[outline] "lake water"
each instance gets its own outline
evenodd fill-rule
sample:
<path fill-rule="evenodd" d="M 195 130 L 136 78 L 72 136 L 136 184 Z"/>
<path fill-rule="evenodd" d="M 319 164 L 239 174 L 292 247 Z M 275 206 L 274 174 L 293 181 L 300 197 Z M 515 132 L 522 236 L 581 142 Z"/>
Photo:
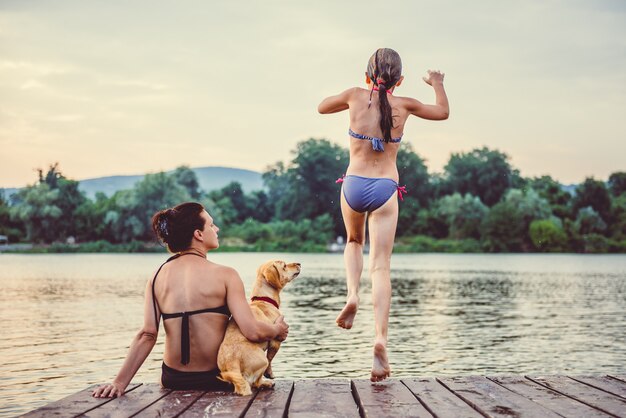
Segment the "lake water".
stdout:
<path fill-rule="evenodd" d="M 624 373 L 626 369 L 626 255 L 491 255 L 397 254 L 392 257 L 392 280 L 393 292 L 389 336 L 389 354 L 394 377 L 448 375 L 562 373 L 576 374 Z M 3 326 L 0 341 L 0 415 L 17 415 L 98 383 L 108 383 L 117 373 L 129 344 L 142 323 L 142 306 L 145 283 L 157 266 L 167 258 L 165 254 L 120 254 L 6 255 L 0 255 L 0 320 Z M 258 265 L 270 258 L 302 263 L 302 274 L 283 291 L 281 308 L 290 326 L 290 335 L 273 362 L 277 378 L 368 378 L 373 336 L 373 317 L 369 277 L 365 267 L 361 293 L 361 307 L 352 331 L 336 328 L 334 321 L 346 298 L 342 255 L 328 254 L 210 253 L 211 260 L 237 268 L 249 292 Z M 134 379 L 137 383 L 159 381 L 164 336 L 162 331 L 157 345 Z"/>

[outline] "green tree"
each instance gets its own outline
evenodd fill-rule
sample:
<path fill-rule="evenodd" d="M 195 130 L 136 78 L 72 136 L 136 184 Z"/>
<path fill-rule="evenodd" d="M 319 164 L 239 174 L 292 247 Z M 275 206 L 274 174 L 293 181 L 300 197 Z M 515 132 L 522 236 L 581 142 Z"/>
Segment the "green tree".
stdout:
<path fill-rule="evenodd" d="M 20 190 L 17 194 L 19 203 L 11 207 L 10 212 L 11 218 L 20 221 L 25 225 L 28 240 L 41 243 L 49 243 L 61 240 L 57 226 L 57 222 L 62 215 L 62 211 L 56 204 L 58 200 L 59 193 L 58 189 L 52 190 L 48 184 L 44 183 L 40 183 L 34 185 L 28 186 Z"/>
<path fill-rule="evenodd" d="M 182 186 L 186 189 L 191 199 L 196 200 L 200 199 L 201 195 L 201 191 L 196 173 L 190 168 L 187 166 L 181 166 L 176 168 L 176 169 L 172 174 L 177 183 Z"/>
<path fill-rule="evenodd" d="M 254 210 L 246 196 L 239 182 L 231 182 L 222 188 L 208 193 L 208 196 L 215 202 L 215 206 L 221 210 L 221 216 L 217 219 L 225 227 L 242 222 L 253 214 Z"/>
<path fill-rule="evenodd" d="M 597 212 L 604 221 L 610 221 L 611 200 L 607 189 L 604 183 L 591 178 L 586 178 L 585 181 L 576 188 L 576 193 L 572 201 L 573 213 L 577 213 L 579 209 L 587 207 L 593 208 L 595 212 Z"/>
<path fill-rule="evenodd" d="M 562 185 L 551 177 L 549 176 L 541 176 L 529 180 L 528 185 L 539 194 L 539 196 L 547 200 L 552 208 L 553 213 L 560 218 L 571 217 L 571 212 L 569 208 L 569 204 L 572 198 L 571 194 L 564 190 Z"/>
<path fill-rule="evenodd" d="M 274 205 L 276 219 L 297 221 L 304 219 L 312 219 L 327 213 L 332 217 L 335 233 L 343 233 L 343 224 L 340 213 L 339 188 L 335 181 L 345 170 L 348 164 L 348 154 L 347 150 L 326 140 L 310 139 L 299 143 L 293 152 L 294 158 L 287 168 L 280 162 L 269 168 L 263 175 L 264 182 L 268 190 L 268 198 Z"/>
<path fill-rule="evenodd" d="M 253 192 L 247 196 L 248 200 L 249 207 L 251 208 L 251 212 L 250 217 L 257 220 L 261 222 L 268 222 L 272 219 L 273 215 L 273 208 L 270 202 L 268 195 L 265 191 L 261 190 L 253 191 Z"/>
<path fill-rule="evenodd" d="M 506 190 L 520 182 L 518 171 L 512 169 L 508 161 L 509 157 L 504 153 L 484 147 L 480 149 L 475 149 L 468 153 L 452 154 L 448 164 L 444 167 L 447 185 L 445 189 L 464 195 L 468 193 L 479 197 L 484 204 L 491 207 L 500 200 Z"/>
<path fill-rule="evenodd" d="M 530 238 L 536 250 L 542 252 L 560 252 L 566 249 L 567 245 L 567 236 L 559 223 L 552 220 L 544 219 L 542 220 L 535 220 L 531 222 L 529 229 Z"/>
<path fill-rule="evenodd" d="M 8 237 L 9 242 L 17 242 L 26 238 L 26 231 L 24 225 L 16 218 L 12 219 L 10 207 L 5 197 L 4 191 L 0 189 L 0 235 L 4 235 Z"/>
<path fill-rule="evenodd" d="M 154 238 L 151 226 L 151 217 L 158 211 L 192 199 L 186 188 L 179 184 L 175 176 L 161 172 L 154 174 L 148 174 L 130 190 L 122 190 L 117 192 L 112 196 L 113 204 L 104 217 L 104 223 L 111 233 L 115 242 L 128 242 L 134 240 L 150 240 Z"/>
<path fill-rule="evenodd" d="M 578 233 L 582 235 L 593 234 L 600 234 L 604 232 L 607 228 L 606 224 L 600 215 L 590 206 L 582 208 L 578 212 L 578 214 L 575 222 L 575 226 Z"/>
<path fill-rule="evenodd" d="M 552 216 L 549 203 L 538 195 L 533 189 L 529 189 L 525 192 L 518 189 L 510 189 L 506 194 L 503 200 L 491 209 L 482 226 L 482 238 L 485 248 L 489 251 L 527 251 L 533 248 L 532 240 L 529 234 L 529 226 L 532 221 L 538 219 L 548 219 Z"/>
<path fill-rule="evenodd" d="M 428 171 L 423 159 L 414 152 L 410 142 L 400 146 L 397 157 L 397 164 L 399 175 L 400 184 L 406 186 L 407 193 L 404 196 L 400 206 L 396 235 L 401 236 L 409 235 L 417 233 L 418 214 L 421 208 L 426 208 L 432 198 L 432 188 L 429 179 Z"/>
<path fill-rule="evenodd" d="M 484 249 L 489 252 L 516 252 L 523 250 L 524 241 L 523 237 L 526 231 L 524 218 L 521 212 L 510 202 L 506 201 L 502 201 L 493 206 L 489 211 L 481 227 L 481 240 Z"/>
<path fill-rule="evenodd" d="M 617 197 L 612 200 L 612 214 L 611 216 L 612 222 L 609 228 L 611 236 L 614 240 L 622 241 L 626 240 L 626 193 L 622 193 Z"/>
<path fill-rule="evenodd" d="M 422 208 L 417 213 L 417 217 L 416 221 L 404 235 L 423 235 L 439 239 L 445 238 L 449 236 L 449 227 L 444 216 L 437 211 L 436 207 Z M 400 216 L 402 216 L 403 209 L 400 212 Z M 407 208 L 403 208 L 405 212 Z"/>
<path fill-rule="evenodd" d="M 609 175 L 608 183 L 609 189 L 612 194 L 617 197 L 626 192 L 626 172 L 616 172 Z"/>
<path fill-rule="evenodd" d="M 284 219 L 285 215 L 283 211 L 284 204 L 278 204 L 283 198 L 290 193 L 290 180 L 287 174 L 287 167 L 280 161 L 269 167 L 262 174 L 262 178 L 265 186 L 268 191 L 267 193 L 268 199 L 274 219 Z"/>
<path fill-rule="evenodd" d="M 610 245 L 609 240 L 602 235 L 593 233 L 591 234 L 587 234 L 582 236 L 583 241 L 584 245 L 583 251 L 587 253 L 605 253 L 609 251 Z"/>
<path fill-rule="evenodd" d="M 439 214 L 445 219 L 449 229 L 449 238 L 459 239 L 470 238 L 480 239 L 480 225 L 488 212 L 488 208 L 482 203 L 478 197 L 467 194 L 463 197 L 458 193 L 442 197 L 435 205 Z"/>
<path fill-rule="evenodd" d="M 88 200 L 78 188 L 79 182 L 67 179 L 60 171 L 57 163 L 50 165 L 45 174 L 42 168 L 38 170 L 38 183 L 22 189 L 17 193 L 16 204 L 11 208 L 12 218 L 23 222 L 26 227 L 27 235 L 30 240 L 47 243 L 58 241 L 63 241 L 70 236 L 76 236 L 80 231 L 80 225 L 76 221 L 76 210 Z"/>
<path fill-rule="evenodd" d="M 432 198 L 432 188 L 430 182 L 429 174 L 424 159 L 414 152 L 412 145 L 409 143 L 403 143 L 398 151 L 397 158 L 397 162 L 400 184 L 406 186 L 408 192 L 405 198 L 416 199 L 421 207 L 426 207 Z"/>

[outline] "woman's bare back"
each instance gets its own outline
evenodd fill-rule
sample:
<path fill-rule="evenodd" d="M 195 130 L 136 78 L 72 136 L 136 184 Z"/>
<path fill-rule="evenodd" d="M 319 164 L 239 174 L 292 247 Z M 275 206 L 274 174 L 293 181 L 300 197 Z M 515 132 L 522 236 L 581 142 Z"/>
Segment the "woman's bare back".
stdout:
<path fill-rule="evenodd" d="M 155 294 L 161 313 L 171 313 L 188 312 L 210 308 L 215 308 L 226 305 L 226 298 L 225 267 L 210 262 L 200 257 L 186 256 L 172 261 L 166 264 L 159 273 L 155 285 Z M 204 371 L 214 369 L 217 364 L 217 353 L 228 322 L 228 316 L 218 313 L 209 312 L 189 316 L 190 362 L 185 365 L 181 364 L 181 331 L 182 319 L 174 318 L 162 321 L 167 335 L 164 353 L 164 361 L 168 366 L 183 371 Z"/>

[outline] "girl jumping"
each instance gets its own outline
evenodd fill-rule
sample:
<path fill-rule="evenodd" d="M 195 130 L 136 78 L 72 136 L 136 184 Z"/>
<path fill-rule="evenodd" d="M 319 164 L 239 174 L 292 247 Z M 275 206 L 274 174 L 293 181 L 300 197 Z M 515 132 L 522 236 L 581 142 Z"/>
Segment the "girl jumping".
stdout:
<path fill-rule="evenodd" d="M 400 196 L 404 189 L 400 187 L 396 159 L 406 120 L 412 115 L 431 120 L 446 120 L 449 114 L 449 105 L 443 85 L 444 74 L 438 71 L 428 71 L 428 76 L 422 79 L 435 90 L 436 104 L 428 106 L 413 98 L 394 96 L 394 89 L 403 82 L 401 59 L 397 52 L 388 48 L 380 48 L 370 57 L 365 75 L 367 89 L 353 87 L 337 95 L 326 98 L 318 106 L 319 113 L 326 114 L 349 110 L 350 162 L 342 182 L 341 208 L 347 234 L 347 242 L 344 253 L 347 285 L 347 303 L 336 320 L 339 327 L 351 329 L 359 304 L 358 292 L 363 266 L 363 247 L 365 240 L 365 222 L 368 221 L 370 244 L 369 269 L 371 278 L 375 321 L 375 334 L 371 380 L 380 381 L 390 376 L 390 368 L 386 351 L 388 323 L 391 298 L 390 261 L 395 235 L 398 216 L 398 202 L 396 191 Z"/>

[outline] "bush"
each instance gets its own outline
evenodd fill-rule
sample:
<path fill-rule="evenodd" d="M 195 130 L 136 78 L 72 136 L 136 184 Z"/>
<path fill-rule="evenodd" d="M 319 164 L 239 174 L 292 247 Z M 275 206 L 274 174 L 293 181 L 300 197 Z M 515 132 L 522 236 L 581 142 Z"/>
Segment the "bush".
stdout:
<path fill-rule="evenodd" d="M 583 251 L 586 253 L 604 253 L 608 252 L 609 248 L 609 240 L 605 237 L 599 234 L 587 234 L 582 236 L 584 247 Z"/>
<path fill-rule="evenodd" d="M 394 246 L 394 252 L 399 253 L 412 253 L 429 252 L 452 253 L 472 253 L 481 252 L 481 246 L 478 240 L 472 239 L 455 240 L 453 239 L 437 239 L 427 236 L 420 235 L 405 239 Z"/>
<path fill-rule="evenodd" d="M 529 229 L 529 234 L 535 249 L 541 252 L 560 252 L 565 249 L 567 242 L 567 237 L 562 228 L 551 220 L 536 220 L 531 222 Z"/>
<path fill-rule="evenodd" d="M 249 219 L 238 225 L 229 228 L 228 234 L 231 240 L 239 238 L 240 242 L 236 247 L 247 245 L 249 250 L 273 252 L 278 251 L 303 252 L 326 252 L 328 243 L 333 239 L 333 221 L 329 214 L 325 214 L 312 220 L 306 219 L 295 222 L 290 220 L 262 223 L 253 219 Z"/>

